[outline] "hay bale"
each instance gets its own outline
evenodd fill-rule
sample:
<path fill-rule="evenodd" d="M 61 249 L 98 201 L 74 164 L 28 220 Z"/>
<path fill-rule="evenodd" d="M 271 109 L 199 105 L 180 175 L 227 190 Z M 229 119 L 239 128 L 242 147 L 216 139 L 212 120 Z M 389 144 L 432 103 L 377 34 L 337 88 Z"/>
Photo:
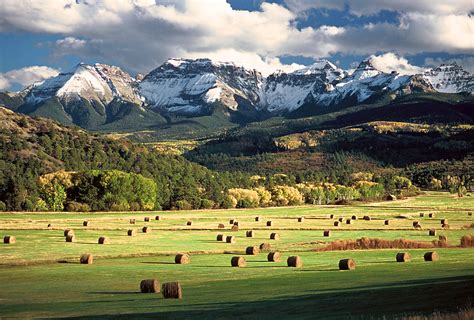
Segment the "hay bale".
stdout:
<path fill-rule="evenodd" d="M 93 255 L 89 253 L 85 254 L 82 254 L 80 257 L 80 263 L 83 264 L 93 264 Z"/>
<path fill-rule="evenodd" d="M 287 266 L 290 267 L 294 267 L 299 268 L 303 266 L 303 264 L 302 259 L 298 256 L 289 256 L 287 260 Z"/>
<path fill-rule="evenodd" d="M 70 229 L 65 229 L 64 231 L 64 235 L 65 237 L 69 235 L 74 235 L 74 230 Z"/>
<path fill-rule="evenodd" d="M 329 217 L 331 219 L 335 218 L 334 217 L 334 214 L 330 214 Z"/>
<path fill-rule="evenodd" d="M 271 244 L 269 243 L 261 243 L 259 247 L 261 251 L 269 251 L 271 248 Z"/>
<path fill-rule="evenodd" d="M 164 283 L 162 286 L 162 294 L 165 299 L 182 299 L 182 290 L 181 286 L 179 282 L 171 282 L 169 283 Z"/>
<path fill-rule="evenodd" d="M 127 235 L 130 236 L 135 236 L 137 232 L 136 231 L 135 229 L 130 229 L 127 231 Z"/>
<path fill-rule="evenodd" d="M 84 228 L 85 227 L 89 226 L 89 222 L 88 221 L 84 221 L 83 224 Z"/>
<path fill-rule="evenodd" d="M 334 224 L 335 227 L 338 227 L 340 223 L 339 221 L 335 221 Z"/>
<path fill-rule="evenodd" d="M 343 222 L 344 220 L 343 216 L 342 218 L 341 216 L 338 220 L 339 222 Z"/>
<path fill-rule="evenodd" d="M 414 221 L 413 223 L 413 227 L 415 227 L 420 224 L 419 223 L 418 221 Z"/>
<path fill-rule="evenodd" d="M 299 223 L 305 222 L 304 221 L 305 218 L 303 217 L 299 217 L 298 220 Z"/>
<path fill-rule="evenodd" d="M 237 225 L 233 225 L 231 228 L 231 231 L 235 232 L 239 231 L 239 227 Z"/>
<path fill-rule="evenodd" d="M 352 259 L 343 259 L 339 261 L 339 269 L 342 270 L 354 270 L 356 266 L 355 261 Z"/>
<path fill-rule="evenodd" d="M 396 257 L 396 261 L 399 262 L 409 262 L 411 259 L 411 257 L 408 253 L 404 252 L 399 252 L 401 253 L 397 253 Z"/>
<path fill-rule="evenodd" d="M 155 215 L 155 220 L 159 221 L 162 220 L 162 217 L 158 215 L 156 217 Z"/>
<path fill-rule="evenodd" d="M 446 224 L 448 224 L 448 219 L 441 219 L 440 221 L 441 225 Z"/>
<path fill-rule="evenodd" d="M 273 240 L 279 240 L 280 238 L 279 234 L 277 233 L 271 233 L 270 235 L 270 239 Z"/>
<path fill-rule="evenodd" d="M 351 219 L 347 219 L 346 222 L 346 224 L 353 224 L 353 220 Z"/>
<path fill-rule="evenodd" d="M 218 228 L 220 229 L 224 229 L 225 227 L 225 225 L 221 223 L 222 224 L 218 224 Z"/>
<path fill-rule="evenodd" d="M 449 224 L 442 224 L 442 228 L 445 229 L 449 229 Z"/>
<path fill-rule="evenodd" d="M 225 235 L 223 234 L 218 234 L 216 238 L 217 241 L 224 241 L 225 239 Z"/>
<path fill-rule="evenodd" d="M 67 241 L 65 242 L 75 242 L 75 235 L 73 234 L 69 234 L 71 235 L 66 236 L 65 240 Z"/>
<path fill-rule="evenodd" d="M 111 243 L 110 242 L 110 241 L 108 237 L 102 236 L 100 238 L 99 236 L 98 242 L 99 244 L 103 244 L 103 245 Z"/>
<path fill-rule="evenodd" d="M 280 262 L 281 260 L 281 254 L 278 252 L 270 252 L 267 256 L 267 260 L 270 262 Z"/>
<path fill-rule="evenodd" d="M 326 237 L 330 237 L 331 230 L 330 232 L 330 230 L 326 230 L 323 232 L 323 236 Z"/>
<path fill-rule="evenodd" d="M 187 225 L 186 223 L 187 226 L 192 226 L 193 222 L 191 221 L 187 221 Z"/>
<path fill-rule="evenodd" d="M 188 264 L 190 261 L 190 256 L 187 254 L 177 254 L 175 257 L 175 263 L 178 264 Z"/>
<path fill-rule="evenodd" d="M 353 220 L 357 220 L 359 218 L 355 215 L 352 215 L 351 219 Z"/>
<path fill-rule="evenodd" d="M 439 235 L 439 241 L 442 241 L 447 242 L 447 236 L 443 235 Z"/>
<path fill-rule="evenodd" d="M 237 221 L 235 221 L 233 225 L 238 227 L 239 226 L 240 226 L 239 222 Z"/>
<path fill-rule="evenodd" d="M 142 228 L 142 232 L 145 233 L 150 233 L 152 229 L 150 228 L 152 227 L 145 226 Z"/>
<path fill-rule="evenodd" d="M 422 228 L 423 227 L 419 224 L 418 223 L 415 227 L 416 230 L 421 230 Z"/>
<path fill-rule="evenodd" d="M 419 217 L 424 217 L 424 213 L 419 213 Z"/>
<path fill-rule="evenodd" d="M 250 231 L 246 231 L 246 237 L 254 237 L 255 235 L 253 230 L 248 230 Z"/>
<path fill-rule="evenodd" d="M 48 224 L 47 227 L 49 229 L 53 228 L 52 227 L 52 224 Z"/>
<path fill-rule="evenodd" d="M 255 216 L 255 221 L 258 222 L 259 222 L 261 218 L 258 216 L 256 218 Z"/>
<path fill-rule="evenodd" d="M 150 220 L 150 218 L 148 217 L 144 217 L 144 222 L 149 222 Z"/>
<path fill-rule="evenodd" d="M 234 267 L 245 267 L 246 265 L 246 261 L 244 257 L 240 256 L 233 256 L 231 260 L 231 266 Z"/>
<path fill-rule="evenodd" d="M 135 224 L 136 222 L 136 220 L 134 219 L 130 219 L 129 222 L 131 224 Z"/>
<path fill-rule="evenodd" d="M 226 239 L 226 243 L 236 243 L 236 238 L 233 236 L 227 236 Z"/>
<path fill-rule="evenodd" d="M 468 216 L 472 216 L 474 214 L 472 212 L 468 212 Z"/>
<path fill-rule="evenodd" d="M 260 253 L 258 252 L 260 252 L 258 247 L 256 246 L 250 246 L 246 248 L 246 254 L 249 255 L 256 255 Z"/>
<path fill-rule="evenodd" d="M 234 219 L 230 219 L 229 222 L 229 224 L 234 225 L 234 223 L 237 221 Z"/>
<path fill-rule="evenodd" d="M 270 220 L 266 222 L 266 226 L 270 227 L 273 226 L 273 222 Z"/>
<path fill-rule="evenodd" d="M 429 236 L 436 236 L 436 230 L 434 229 L 430 229 L 429 232 Z"/>
<path fill-rule="evenodd" d="M 11 236 L 7 235 L 8 236 L 4 236 L 3 242 L 6 244 L 12 244 L 16 243 L 16 238 L 15 236 Z"/>
<path fill-rule="evenodd" d="M 428 216 L 430 218 L 434 218 L 435 216 L 435 214 L 433 213 L 429 213 Z"/>
<path fill-rule="evenodd" d="M 438 261 L 439 259 L 439 254 L 438 256 L 437 252 L 426 252 L 424 255 L 424 260 L 427 261 Z"/>
<path fill-rule="evenodd" d="M 389 201 L 393 201 L 397 200 L 397 197 L 395 195 L 391 194 L 390 194 L 386 196 L 386 200 Z"/>
<path fill-rule="evenodd" d="M 384 223 L 384 225 L 389 225 L 390 224 L 390 220 L 385 220 Z"/>
<path fill-rule="evenodd" d="M 145 279 L 147 280 L 142 280 L 140 283 L 140 289 L 141 293 L 159 293 L 160 291 L 160 284 L 158 280 L 156 279 Z"/>
<path fill-rule="evenodd" d="M 371 219 L 371 217 L 369 216 L 365 216 L 364 215 L 363 220 L 368 221 L 372 220 Z"/>

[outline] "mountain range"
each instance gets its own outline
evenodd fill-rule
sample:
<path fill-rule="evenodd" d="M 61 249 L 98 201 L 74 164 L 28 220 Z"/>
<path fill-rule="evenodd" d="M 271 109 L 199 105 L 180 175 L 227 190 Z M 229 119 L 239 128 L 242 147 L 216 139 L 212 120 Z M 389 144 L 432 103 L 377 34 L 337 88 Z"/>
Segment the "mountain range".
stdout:
<path fill-rule="evenodd" d="M 171 59 L 144 76 L 140 75 L 133 77 L 118 67 L 101 64 L 91 65 L 80 63 L 69 71 L 30 86 L 19 92 L 0 92 L 0 103 L 17 112 L 56 119 L 65 124 L 74 124 L 91 130 L 139 130 L 156 129 L 217 114 L 219 119 L 238 124 L 259 121 L 277 116 L 305 116 L 334 111 L 342 108 L 381 101 L 389 103 L 416 93 L 433 94 L 458 94 L 470 98 L 474 91 L 474 76 L 456 64 L 444 64 L 420 74 L 401 75 L 396 72 L 386 73 L 379 70 L 368 60 L 362 61 L 353 72 L 342 70 L 328 60 L 320 60 L 311 65 L 290 73 L 279 71 L 265 77 L 259 71 L 247 69 L 230 62 L 216 62 L 209 59 Z"/>

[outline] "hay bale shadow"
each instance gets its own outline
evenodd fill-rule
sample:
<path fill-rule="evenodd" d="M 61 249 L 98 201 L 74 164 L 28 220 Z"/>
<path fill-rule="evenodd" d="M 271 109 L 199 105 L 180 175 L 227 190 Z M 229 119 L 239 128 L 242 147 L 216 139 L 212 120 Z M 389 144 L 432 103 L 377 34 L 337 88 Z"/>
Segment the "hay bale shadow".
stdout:
<path fill-rule="evenodd" d="M 146 261 L 144 262 L 140 262 L 143 264 L 162 264 L 164 265 L 173 264 L 173 265 L 177 263 L 173 262 L 169 262 L 157 261 Z"/>

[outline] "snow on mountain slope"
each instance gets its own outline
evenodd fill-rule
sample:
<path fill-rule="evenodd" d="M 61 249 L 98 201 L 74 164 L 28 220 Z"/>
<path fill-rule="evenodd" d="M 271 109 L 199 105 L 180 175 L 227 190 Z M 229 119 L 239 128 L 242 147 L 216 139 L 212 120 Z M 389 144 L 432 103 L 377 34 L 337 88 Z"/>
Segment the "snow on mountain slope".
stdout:
<path fill-rule="evenodd" d="M 136 80 L 134 79 L 117 67 L 100 64 L 89 65 L 81 63 L 68 72 L 61 73 L 57 76 L 35 84 L 31 87 L 27 89 L 26 102 L 36 104 L 49 99 L 55 96 L 65 103 L 81 99 L 94 100 L 104 105 L 108 104 L 115 98 L 138 104 L 142 103 L 141 99 L 136 88 Z"/>
<path fill-rule="evenodd" d="M 424 78 L 433 85 L 433 86 L 438 92 L 449 93 L 470 92 L 471 94 L 474 90 L 474 76 L 455 63 L 450 64 L 443 64 L 435 68 L 429 70 L 424 73 Z"/>

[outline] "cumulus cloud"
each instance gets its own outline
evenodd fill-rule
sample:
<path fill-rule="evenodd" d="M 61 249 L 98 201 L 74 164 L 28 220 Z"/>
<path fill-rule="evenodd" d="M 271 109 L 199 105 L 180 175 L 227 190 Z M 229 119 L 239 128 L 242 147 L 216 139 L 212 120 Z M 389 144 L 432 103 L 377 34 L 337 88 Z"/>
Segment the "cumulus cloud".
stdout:
<path fill-rule="evenodd" d="M 316 58 L 327 57 L 335 53 L 352 54 L 371 54 L 375 52 L 394 52 L 400 55 L 414 54 L 426 51 L 471 54 L 474 49 L 472 38 L 473 20 L 468 15 L 473 5 L 471 0 L 450 1 L 426 0 L 373 1 L 363 0 L 349 2 L 351 13 L 358 15 L 375 14 L 381 10 L 394 10 L 400 12 L 398 24 L 376 23 L 361 27 L 333 26 L 329 25 L 299 28 L 297 22 L 300 13 L 311 8 L 326 8 L 343 10 L 347 0 L 287 0 L 287 6 L 262 1 L 260 11 L 235 10 L 224 0 L 63 0 L 49 1 L 1 0 L 0 5 L 0 31 L 21 31 L 58 34 L 64 37 L 52 44 L 55 57 L 73 54 L 80 57 L 91 58 L 119 65 L 132 72 L 147 72 L 161 64 L 169 57 L 210 57 L 221 62 L 235 59 L 237 63 L 261 69 L 266 73 L 278 69 L 290 70 L 298 66 L 283 65 L 278 57 L 285 55 L 296 55 Z"/>
<path fill-rule="evenodd" d="M 384 72 L 389 73 L 392 71 L 396 71 L 402 75 L 411 75 L 419 73 L 424 73 L 425 69 L 410 64 L 406 58 L 397 55 L 393 53 L 389 52 L 382 55 L 373 55 L 369 57 L 370 62 L 371 61 L 375 68 Z"/>
<path fill-rule="evenodd" d="M 10 88 L 14 84 L 20 84 L 23 86 L 27 86 L 39 81 L 42 81 L 46 79 L 57 75 L 60 72 L 57 70 L 49 67 L 43 66 L 31 66 L 9 71 L 4 73 L 0 73 L 0 89 L 2 90 Z"/>

